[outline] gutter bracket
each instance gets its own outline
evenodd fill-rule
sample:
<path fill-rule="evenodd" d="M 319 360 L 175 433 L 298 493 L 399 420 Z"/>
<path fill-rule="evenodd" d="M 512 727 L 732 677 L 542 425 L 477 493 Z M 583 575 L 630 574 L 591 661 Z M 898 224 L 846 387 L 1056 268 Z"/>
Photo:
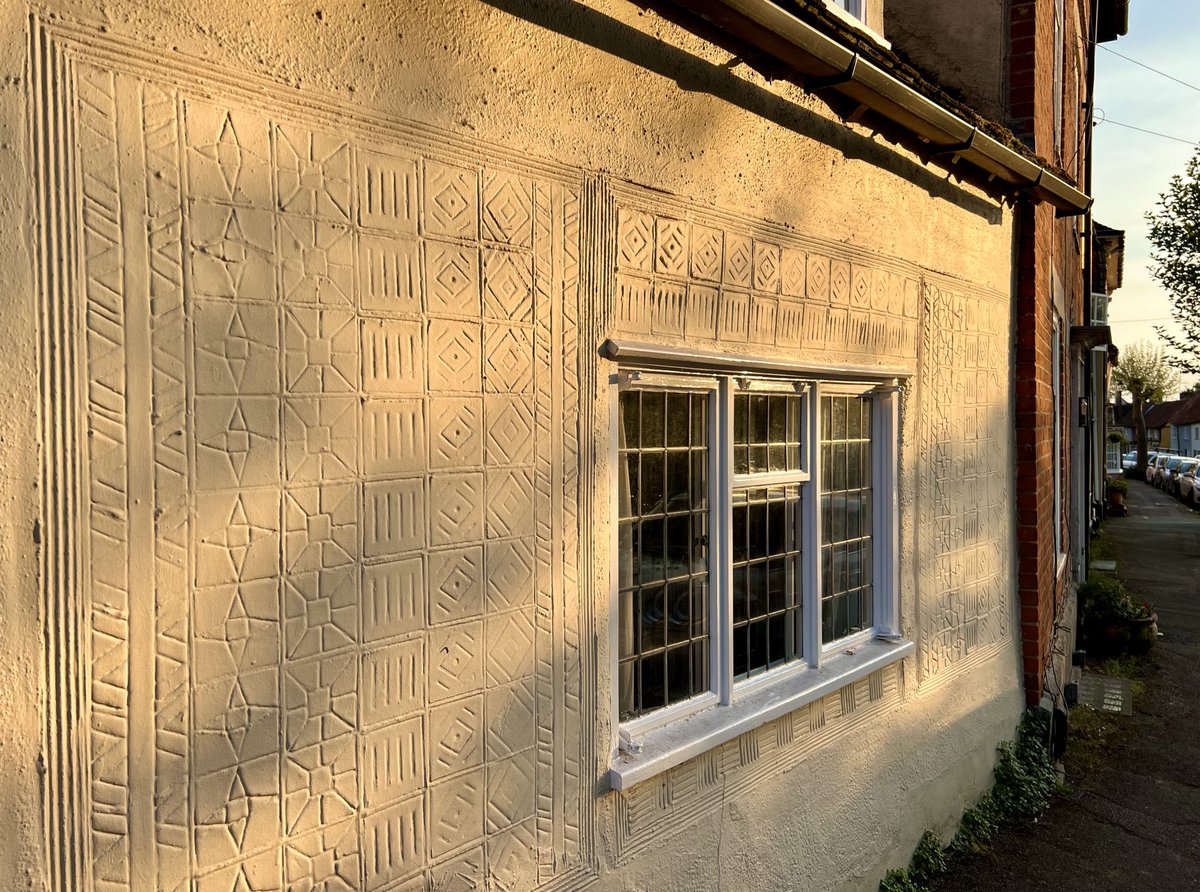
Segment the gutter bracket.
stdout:
<path fill-rule="evenodd" d="M 956 144 L 941 146 L 936 146 L 930 154 L 933 156 L 938 156 L 948 154 L 957 154 L 969 150 L 973 147 L 973 143 L 978 132 L 978 126 L 975 125 L 966 140 Z"/>
<path fill-rule="evenodd" d="M 1082 210 L 1067 210 L 1056 207 L 1055 216 L 1058 219 L 1083 215 L 1089 213 L 1094 202 L 1094 197 L 1089 197 L 1086 207 Z"/>
<path fill-rule="evenodd" d="M 810 94 L 853 81 L 856 69 L 860 57 L 858 52 L 854 53 L 848 66 L 843 72 L 825 77 L 809 77 L 804 79 L 803 88 L 805 92 Z"/>

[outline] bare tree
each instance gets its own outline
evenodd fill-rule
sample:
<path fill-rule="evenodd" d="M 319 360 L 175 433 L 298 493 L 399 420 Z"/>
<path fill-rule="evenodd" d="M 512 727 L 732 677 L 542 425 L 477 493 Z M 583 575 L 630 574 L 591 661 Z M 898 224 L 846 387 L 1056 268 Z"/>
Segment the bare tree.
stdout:
<path fill-rule="evenodd" d="M 1112 379 L 1114 387 L 1131 395 L 1132 411 L 1137 440 L 1137 473 L 1144 474 L 1147 461 L 1148 448 L 1146 432 L 1145 407 L 1147 402 L 1162 402 L 1166 393 L 1174 391 L 1179 385 L 1179 375 L 1170 365 L 1161 348 L 1146 341 L 1139 341 L 1121 350 L 1119 361 L 1113 372 Z"/>

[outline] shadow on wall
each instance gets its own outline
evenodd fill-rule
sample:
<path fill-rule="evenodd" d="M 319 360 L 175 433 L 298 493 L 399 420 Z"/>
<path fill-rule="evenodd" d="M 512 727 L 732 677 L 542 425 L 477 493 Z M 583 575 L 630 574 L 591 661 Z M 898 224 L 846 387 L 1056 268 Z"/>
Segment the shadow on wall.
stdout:
<path fill-rule="evenodd" d="M 482 0 L 497 9 L 597 49 L 676 82 L 683 91 L 710 94 L 795 133 L 835 149 L 849 159 L 862 161 L 914 184 L 934 198 L 945 200 L 998 226 L 1003 214 L 995 203 L 976 197 L 944 177 L 900 154 L 892 148 L 747 81 L 731 71 L 739 62 L 754 63 L 741 55 L 747 49 L 700 18 L 664 3 L 641 4 L 735 54 L 725 65 L 715 65 L 572 0 Z M 696 137 L 703 139 L 703 128 Z"/>

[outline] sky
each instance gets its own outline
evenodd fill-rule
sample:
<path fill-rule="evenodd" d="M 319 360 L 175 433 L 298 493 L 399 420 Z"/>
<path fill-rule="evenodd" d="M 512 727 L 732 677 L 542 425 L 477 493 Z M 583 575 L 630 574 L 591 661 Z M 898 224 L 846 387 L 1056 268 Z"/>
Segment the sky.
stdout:
<path fill-rule="evenodd" d="M 1169 296 L 1149 275 L 1150 251 L 1145 213 L 1152 210 L 1174 174 L 1181 174 L 1196 147 L 1118 126 L 1116 122 L 1162 133 L 1192 143 L 1200 143 L 1200 17 L 1181 12 L 1180 5 L 1159 0 L 1131 0 L 1128 33 L 1114 42 L 1103 44 L 1097 49 L 1095 92 L 1097 109 L 1095 129 L 1093 159 L 1094 218 L 1105 225 L 1126 231 L 1123 286 L 1115 293 L 1108 312 L 1114 340 L 1118 348 L 1143 339 L 1157 342 L 1154 325 L 1171 326 Z M 1105 47 L 1194 85 L 1194 90 L 1106 51 Z M 1194 379 L 1185 376 L 1183 387 Z"/>

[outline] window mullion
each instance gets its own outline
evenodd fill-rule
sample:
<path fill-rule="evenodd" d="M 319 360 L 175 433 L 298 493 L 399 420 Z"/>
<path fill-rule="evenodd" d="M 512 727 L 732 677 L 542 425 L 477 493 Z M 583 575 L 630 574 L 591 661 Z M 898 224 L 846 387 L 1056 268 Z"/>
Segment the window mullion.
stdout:
<path fill-rule="evenodd" d="M 821 568 L 821 516 L 820 503 L 822 486 L 820 452 L 820 413 L 821 385 L 814 382 L 809 393 L 806 406 L 808 423 L 806 453 L 809 481 L 805 488 L 804 509 L 804 540 L 802 544 L 802 560 L 804 576 L 802 617 L 804 626 L 803 635 L 804 652 L 810 665 L 819 668 L 822 659 L 821 622 L 820 614 L 822 577 Z"/>
<path fill-rule="evenodd" d="M 723 378 L 716 393 L 720 408 L 713 415 L 713 443 L 711 517 L 710 521 L 717 543 L 710 570 L 714 600 L 711 608 L 716 621 L 709 627 L 714 639 L 714 676 L 720 704 L 727 705 L 732 702 L 733 686 L 732 670 L 733 660 L 732 549 L 732 514 L 731 501 L 733 470 L 733 388 L 729 379 Z"/>

